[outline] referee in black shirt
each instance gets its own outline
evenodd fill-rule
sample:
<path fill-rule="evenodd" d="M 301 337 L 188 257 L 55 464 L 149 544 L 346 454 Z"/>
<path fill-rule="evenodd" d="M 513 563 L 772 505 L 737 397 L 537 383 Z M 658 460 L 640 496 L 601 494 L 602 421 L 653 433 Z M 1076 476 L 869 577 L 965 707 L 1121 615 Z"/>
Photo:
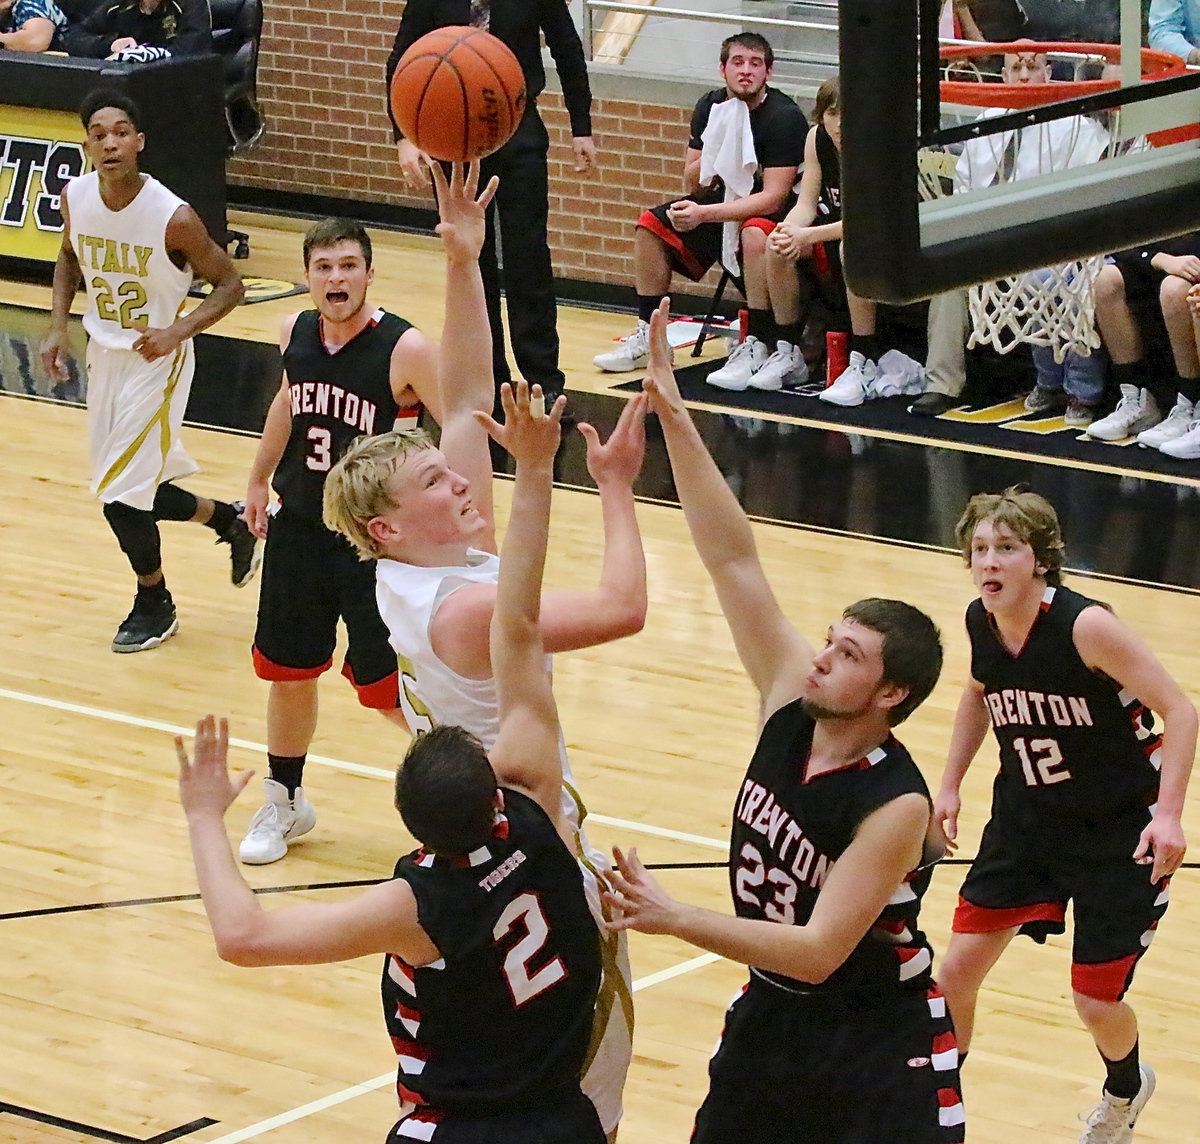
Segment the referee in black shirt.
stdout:
<path fill-rule="evenodd" d="M 570 121 L 576 172 L 584 173 L 594 169 L 596 156 L 590 118 L 591 96 L 582 44 L 565 0 L 408 0 L 387 65 L 388 90 L 400 57 L 418 38 L 439 27 L 468 25 L 483 26 L 514 51 L 524 74 L 527 93 L 526 113 L 510 142 L 482 161 L 481 186 L 494 174 L 500 177 L 500 187 L 488 214 L 486 239 L 480 260 L 493 342 L 494 380 L 497 388 L 511 377 L 505 354 L 500 305 L 501 275 L 497 265 L 496 220 L 498 214 L 503 255 L 503 280 L 513 352 L 519 372 L 531 384 L 540 384 L 550 398 L 563 390 L 564 376 L 560 368 L 553 271 L 547 237 L 548 197 L 548 134 L 535 104 L 546 83 L 540 42 L 543 33 L 557 69 Z M 424 180 L 416 148 L 403 137 L 392 118 L 405 183 L 416 187 Z"/>

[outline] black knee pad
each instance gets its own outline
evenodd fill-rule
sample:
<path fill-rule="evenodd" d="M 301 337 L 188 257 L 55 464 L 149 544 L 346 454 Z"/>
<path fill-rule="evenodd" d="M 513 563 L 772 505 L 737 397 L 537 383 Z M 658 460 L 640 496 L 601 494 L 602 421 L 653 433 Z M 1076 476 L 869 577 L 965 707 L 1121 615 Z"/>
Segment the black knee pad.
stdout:
<path fill-rule="evenodd" d="M 134 508 L 120 502 L 110 502 L 103 506 L 104 515 L 136 575 L 147 576 L 159 570 L 161 563 L 161 553 L 159 532 L 153 512 Z"/>
<path fill-rule="evenodd" d="M 152 509 L 154 520 L 189 521 L 195 516 L 197 508 L 197 499 L 195 495 L 168 482 L 159 484 L 156 491 Z"/>

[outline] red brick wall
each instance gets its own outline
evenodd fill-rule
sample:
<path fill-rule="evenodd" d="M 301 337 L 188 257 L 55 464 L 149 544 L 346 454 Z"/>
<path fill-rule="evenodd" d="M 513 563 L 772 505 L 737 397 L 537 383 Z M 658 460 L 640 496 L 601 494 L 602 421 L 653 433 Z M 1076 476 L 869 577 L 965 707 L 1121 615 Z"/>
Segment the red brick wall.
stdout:
<path fill-rule="evenodd" d="M 257 146 L 228 163 L 227 176 L 232 184 L 364 201 L 429 207 L 429 199 L 407 196 L 398 177 L 390 127 L 383 104 L 385 64 L 403 7 L 402 0 L 291 0 L 286 5 L 267 0 L 257 86 L 268 129 Z M 550 190 L 550 241 L 558 277 L 609 284 L 633 285 L 633 221 L 641 209 L 678 193 L 690 109 L 597 98 L 592 112 L 601 168 L 582 182 L 574 172 L 567 118 L 559 94 L 547 91 L 539 100 L 551 137 Z"/>
<path fill-rule="evenodd" d="M 568 117 L 557 93 L 540 99 L 551 139 L 550 188 L 550 238 L 557 276 L 582 280 L 633 285 L 633 224 L 642 210 L 680 193 L 682 182 L 682 160 L 688 136 L 690 109 L 603 99 L 594 101 L 593 124 L 598 153 L 598 170 L 582 178 L 573 169 Z"/>

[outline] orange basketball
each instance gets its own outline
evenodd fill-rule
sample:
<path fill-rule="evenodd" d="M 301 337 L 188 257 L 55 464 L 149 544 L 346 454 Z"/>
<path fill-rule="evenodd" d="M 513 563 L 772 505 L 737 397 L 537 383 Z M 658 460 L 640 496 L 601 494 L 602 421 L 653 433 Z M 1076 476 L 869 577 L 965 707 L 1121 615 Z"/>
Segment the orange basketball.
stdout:
<path fill-rule="evenodd" d="M 523 73 L 513 52 L 496 37 L 480 28 L 453 25 L 430 32 L 412 44 L 399 61 L 391 83 L 390 96 L 392 112 L 404 136 L 429 157 L 443 161 L 463 162 L 485 156 L 499 149 L 515 132 L 524 111 L 526 97 Z"/>

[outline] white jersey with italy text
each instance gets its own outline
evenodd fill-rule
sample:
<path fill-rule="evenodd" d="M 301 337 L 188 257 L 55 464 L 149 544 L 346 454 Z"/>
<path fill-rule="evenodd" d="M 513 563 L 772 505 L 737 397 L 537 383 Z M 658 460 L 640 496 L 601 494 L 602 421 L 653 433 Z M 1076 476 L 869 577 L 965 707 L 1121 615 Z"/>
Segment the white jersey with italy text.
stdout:
<path fill-rule="evenodd" d="M 167 251 L 166 225 L 184 201 L 151 176 L 142 174 L 142 188 L 131 202 L 118 212 L 110 209 L 101 198 L 98 174 L 94 171 L 74 179 L 65 187 L 70 221 L 70 239 L 83 277 L 88 299 L 82 322 L 91 340 L 110 349 L 131 349 L 142 328 L 168 328 L 178 317 L 193 280 L 191 267 L 178 268 Z"/>

